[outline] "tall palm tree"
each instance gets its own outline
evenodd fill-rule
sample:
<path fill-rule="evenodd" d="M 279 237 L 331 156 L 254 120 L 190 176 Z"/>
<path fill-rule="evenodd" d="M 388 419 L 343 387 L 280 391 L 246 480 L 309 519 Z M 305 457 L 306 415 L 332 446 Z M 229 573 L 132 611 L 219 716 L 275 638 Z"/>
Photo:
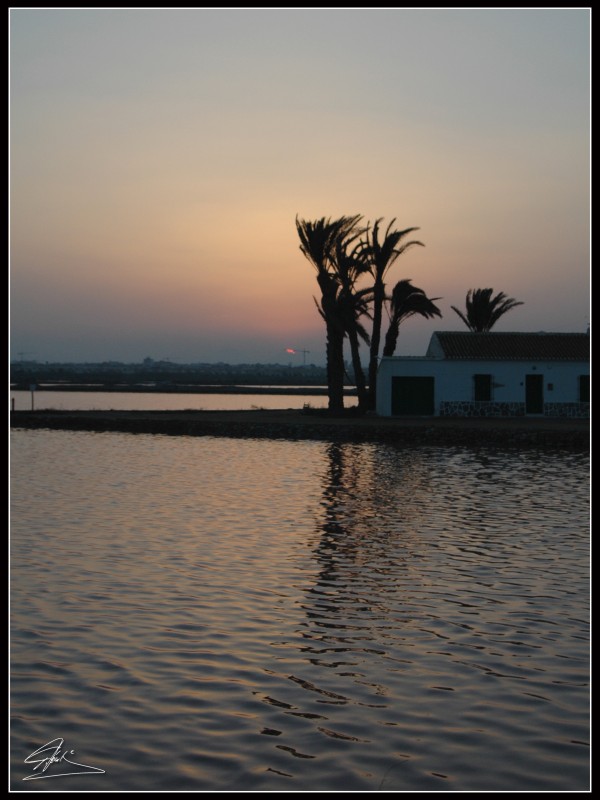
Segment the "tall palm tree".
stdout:
<path fill-rule="evenodd" d="M 361 321 L 362 316 L 370 317 L 369 306 L 373 298 L 373 287 L 358 288 L 357 283 L 359 279 L 367 270 L 366 264 L 360 256 L 362 244 L 355 245 L 355 240 L 365 231 L 363 230 L 344 242 L 338 241 L 335 251 L 335 264 L 340 284 L 340 291 L 338 295 L 339 313 L 343 323 L 345 332 L 348 337 L 357 392 L 359 409 L 366 410 L 368 403 L 368 394 L 366 380 L 360 357 L 360 339 L 369 346 L 370 336 Z"/>
<path fill-rule="evenodd" d="M 367 230 L 367 234 L 361 255 L 369 265 L 369 271 L 374 279 L 373 290 L 373 320 L 369 360 L 369 404 L 371 408 L 375 407 L 376 382 L 381 335 L 383 311 L 386 296 L 385 289 L 385 276 L 398 257 L 415 245 L 424 246 L 422 242 L 416 240 L 404 241 L 410 234 L 420 229 L 415 227 L 399 230 L 392 229 L 395 222 L 395 218 L 389 223 L 381 241 L 379 240 L 381 217 L 375 221 L 371 231 Z"/>
<path fill-rule="evenodd" d="M 337 273 L 335 258 L 337 247 L 352 238 L 360 231 L 359 224 L 362 219 L 361 215 L 339 217 L 335 220 L 324 218 L 314 221 L 300 219 L 296 216 L 296 226 L 300 241 L 300 250 L 316 270 L 318 283 L 321 291 L 321 297 L 315 301 L 326 326 L 326 350 L 328 385 L 328 406 L 331 413 L 343 412 L 344 367 L 343 346 L 345 334 L 345 326 L 340 314 L 340 279 Z"/>
<path fill-rule="evenodd" d="M 502 291 L 492 298 L 493 288 L 473 289 L 468 291 L 465 302 L 466 314 L 454 306 L 450 307 L 456 312 L 466 325 L 468 329 L 474 332 L 489 332 L 499 318 L 512 309 L 525 303 L 507 297 Z"/>
<path fill-rule="evenodd" d="M 442 314 L 434 302 L 441 298 L 428 298 L 422 289 L 412 286 L 411 279 L 403 279 L 394 286 L 390 300 L 390 323 L 385 338 L 383 356 L 392 356 L 395 352 L 399 331 L 399 327 L 402 322 L 414 315 L 420 315 L 427 319 L 437 316 L 441 318 Z"/>

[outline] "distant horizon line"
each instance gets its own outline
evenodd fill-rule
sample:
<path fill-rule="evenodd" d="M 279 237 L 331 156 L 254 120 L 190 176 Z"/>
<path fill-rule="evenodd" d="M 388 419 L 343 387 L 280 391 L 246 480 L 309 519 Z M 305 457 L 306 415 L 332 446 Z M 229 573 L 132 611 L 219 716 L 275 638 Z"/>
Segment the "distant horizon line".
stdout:
<path fill-rule="evenodd" d="M 123 361 L 112 358 L 101 360 L 43 360 L 19 358 L 19 350 L 16 357 L 10 357 L 9 366 L 27 364 L 50 365 L 103 365 L 107 364 L 124 365 L 163 365 L 167 364 L 178 366 L 223 366 L 240 367 L 251 366 L 282 367 L 300 369 L 315 367 L 321 369 L 326 369 L 326 364 L 305 363 L 294 365 L 290 361 L 286 363 L 280 362 L 249 361 L 243 362 L 211 361 L 177 361 L 168 357 L 157 359 L 147 356 L 138 361 Z M 518 331 L 487 331 L 485 335 L 505 334 L 528 334 L 559 335 L 572 334 L 591 335 L 591 327 L 588 322 L 586 330 L 556 331 L 552 330 Z M 473 335 L 474 331 L 460 329 L 462 330 L 436 330 L 431 334 L 445 333 Z M 297 355 L 308 351 L 296 349 L 293 353 L 288 353 L 289 356 Z M 345 359 L 346 364 L 350 365 L 350 359 Z"/>
<path fill-rule="evenodd" d="M 147 357 L 139 361 L 121 361 L 114 359 L 107 359 L 100 361 L 82 361 L 44 360 L 11 358 L 10 365 L 34 364 L 39 365 L 80 365 L 93 366 L 110 364 L 114 365 L 149 366 L 163 365 L 184 366 L 217 366 L 240 367 L 278 367 L 298 369 L 316 368 L 325 369 L 326 364 L 304 364 L 294 365 L 282 362 L 238 362 L 214 361 L 210 362 L 204 361 L 195 362 L 177 361 L 170 359 L 154 359 Z"/>

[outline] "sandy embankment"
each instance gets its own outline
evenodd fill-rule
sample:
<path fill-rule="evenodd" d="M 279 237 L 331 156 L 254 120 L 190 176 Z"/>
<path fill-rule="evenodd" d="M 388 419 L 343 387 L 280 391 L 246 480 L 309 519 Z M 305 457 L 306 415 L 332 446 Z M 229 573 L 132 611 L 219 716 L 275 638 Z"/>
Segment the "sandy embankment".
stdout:
<path fill-rule="evenodd" d="M 589 420 L 577 420 L 542 418 L 472 419 L 458 418 L 381 418 L 373 415 L 333 417 L 323 413 L 307 413 L 297 409 L 283 410 L 261 410 L 242 411 L 11 411 L 10 422 L 12 428 L 106 431 L 176 435 L 217 436 L 254 438 L 312 439 L 334 441 L 375 441 L 420 444 L 450 444 L 543 445 L 587 449 L 590 443 Z"/>

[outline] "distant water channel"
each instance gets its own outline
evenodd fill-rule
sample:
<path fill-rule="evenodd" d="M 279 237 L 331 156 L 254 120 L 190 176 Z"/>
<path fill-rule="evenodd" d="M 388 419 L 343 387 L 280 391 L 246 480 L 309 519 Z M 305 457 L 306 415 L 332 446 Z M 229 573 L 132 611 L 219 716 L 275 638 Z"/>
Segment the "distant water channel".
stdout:
<path fill-rule="evenodd" d="M 585 452 L 420 447 L 408 449 L 386 445 L 53 431 L 11 431 L 11 789 L 53 791 L 586 791 L 589 787 L 589 462 Z M 65 773 L 64 762 L 34 766 L 31 753 L 60 738 L 69 758 L 87 767 L 88 774 L 23 781 L 25 777 Z"/>
<path fill-rule="evenodd" d="M 258 393 L 222 393 L 130 392 L 64 391 L 54 390 L 48 391 L 40 390 L 33 392 L 19 390 L 11 392 L 11 404 L 17 410 L 28 410 L 32 408 L 39 410 L 134 410 L 147 411 L 219 410 L 286 409 L 298 409 L 308 405 L 314 408 L 326 408 L 328 401 L 327 396 L 322 394 L 269 394 L 264 392 Z M 356 400 L 348 397 L 347 406 L 356 405 Z"/>

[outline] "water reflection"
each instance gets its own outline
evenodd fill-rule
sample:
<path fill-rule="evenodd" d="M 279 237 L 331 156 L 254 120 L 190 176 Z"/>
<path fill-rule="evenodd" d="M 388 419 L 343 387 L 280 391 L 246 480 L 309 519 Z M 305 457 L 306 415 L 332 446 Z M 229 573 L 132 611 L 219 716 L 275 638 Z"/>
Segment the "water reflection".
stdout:
<path fill-rule="evenodd" d="M 318 671 L 310 689 L 323 692 L 336 675 L 337 704 L 352 706 L 371 731 L 383 725 L 400 765 L 388 764 L 385 788 L 404 789 L 407 760 L 418 761 L 426 753 L 433 766 L 413 783 L 422 788 L 469 773 L 464 745 L 489 775 L 479 786 L 526 785 L 528 766 L 535 758 L 526 729 L 529 724 L 541 731 L 563 719 L 562 700 L 556 706 L 555 685 L 587 686 L 587 620 L 575 617 L 577 600 L 585 597 L 587 529 L 582 524 L 582 495 L 588 475 L 585 457 L 574 455 L 568 473 L 562 456 L 545 451 L 521 453 L 457 448 L 408 450 L 400 448 L 332 443 L 326 447 L 326 464 L 321 476 L 322 501 L 315 515 L 316 540 L 312 552 L 319 569 L 302 605 L 307 619 L 303 650 Z M 350 728 L 340 711 L 328 715 L 327 727 L 341 735 L 360 735 L 360 727 Z M 571 742 L 586 742 L 585 699 L 578 722 L 571 718 Z M 581 780 L 566 751 L 555 738 L 552 748 L 563 753 L 565 782 Z M 518 757 L 508 739 L 497 742 L 488 724 L 491 714 L 521 749 Z M 575 626 L 567 640 L 555 612 L 558 607 Z M 543 462 L 550 498 L 540 491 L 540 467 Z M 442 745 L 439 732 L 452 730 L 456 736 Z M 549 775 L 535 777 L 539 784 L 553 785 Z M 517 720 L 524 714 L 530 715 L 525 728 Z M 565 574 L 573 576 L 571 586 L 563 583 Z M 489 680 L 497 682 L 490 698 Z M 563 516 L 565 527 L 556 524 Z"/>
<path fill-rule="evenodd" d="M 97 790 L 154 789 L 289 791 L 391 790 L 398 791 L 574 790 L 587 788 L 589 675 L 587 466 L 581 455 L 452 448 L 405 448 L 376 445 L 13 430 L 12 477 L 13 752 L 14 786 L 19 788 L 25 754 L 60 734 L 107 772 Z"/>
<path fill-rule="evenodd" d="M 315 524 L 319 536 L 314 555 L 320 565 L 320 582 L 330 582 L 332 577 L 339 576 L 341 564 L 347 572 L 350 564 L 357 569 L 355 578 L 361 580 L 372 571 L 380 575 L 399 565 L 409 566 L 412 541 L 420 521 L 427 510 L 431 489 L 424 451 L 396 450 L 368 444 L 358 445 L 331 443 L 326 448 L 327 464 L 322 477 L 322 504 Z M 390 525 L 390 518 L 394 520 L 395 525 Z"/>

